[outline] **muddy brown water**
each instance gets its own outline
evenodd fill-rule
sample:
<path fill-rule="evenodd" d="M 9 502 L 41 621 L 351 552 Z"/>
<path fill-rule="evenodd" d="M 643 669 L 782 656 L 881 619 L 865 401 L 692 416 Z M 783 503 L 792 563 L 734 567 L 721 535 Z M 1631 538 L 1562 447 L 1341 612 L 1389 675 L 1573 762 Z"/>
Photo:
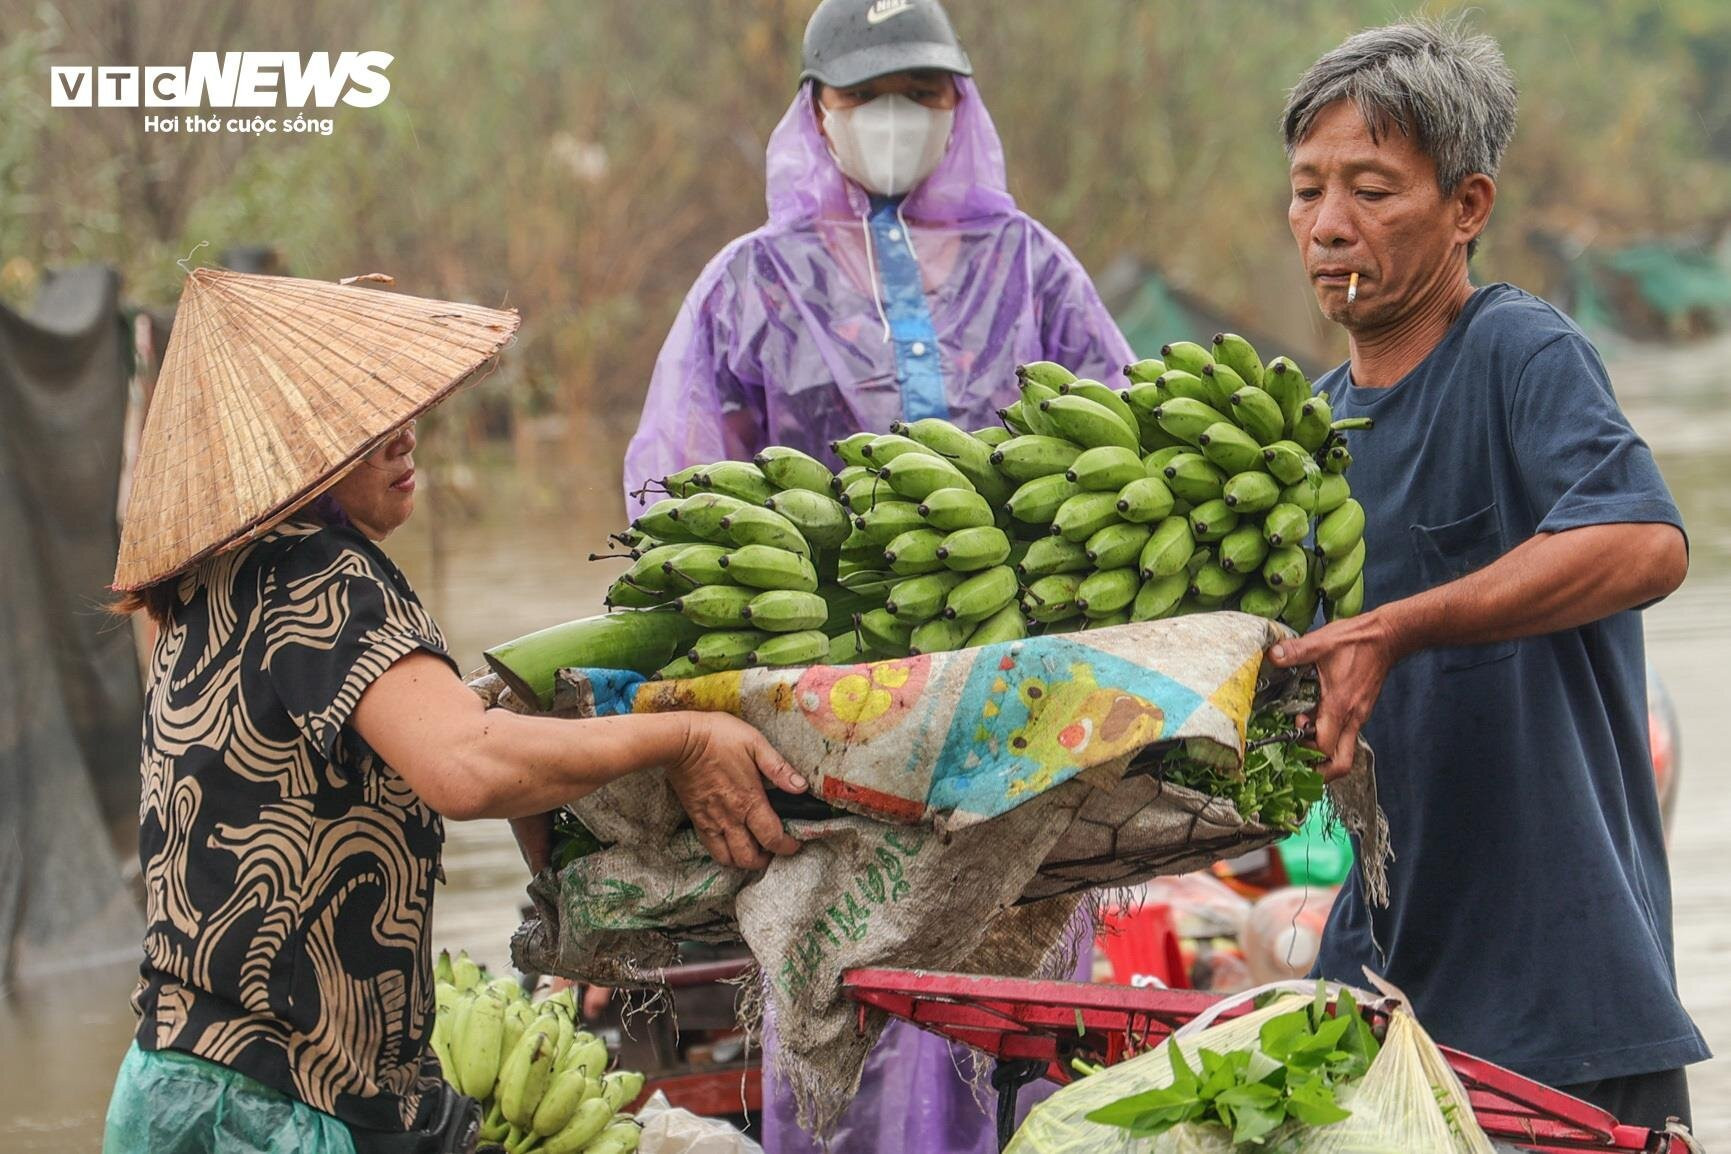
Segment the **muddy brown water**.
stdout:
<path fill-rule="evenodd" d="M 1620 395 L 1636 426 L 1650 440 L 1685 514 L 1692 541 L 1692 572 L 1683 590 L 1646 614 L 1649 657 L 1675 696 L 1683 733 L 1681 794 L 1670 839 L 1678 971 L 1684 1000 L 1720 1057 L 1690 1070 L 1698 1133 L 1708 1144 L 1731 1143 L 1731 869 L 1725 868 L 1725 831 L 1731 828 L 1731 757 L 1724 732 L 1724 667 L 1731 654 L 1731 490 L 1725 446 L 1731 443 L 1731 382 L 1719 367 L 1731 363 L 1731 339 L 1679 351 L 1608 351 Z M 440 477 L 419 517 L 387 545 L 441 621 L 461 666 L 475 668 L 485 645 L 593 610 L 617 564 L 589 564 L 585 559 L 617 524 L 622 500 L 613 484 L 583 484 L 577 461 L 617 454 L 617 445 L 571 450 L 557 443 L 529 468 L 452 463 L 430 444 L 422 452 L 424 472 Z M 126 999 L 135 971 L 131 963 L 88 970 L 14 990 L 0 1001 L 0 1151 L 96 1151 L 111 1081 L 133 1025 Z M 505 964 L 507 937 L 516 924 L 525 874 L 508 833 L 501 823 L 452 824 L 445 856 L 448 884 L 437 900 L 435 943 L 469 949 L 491 966 Z"/>

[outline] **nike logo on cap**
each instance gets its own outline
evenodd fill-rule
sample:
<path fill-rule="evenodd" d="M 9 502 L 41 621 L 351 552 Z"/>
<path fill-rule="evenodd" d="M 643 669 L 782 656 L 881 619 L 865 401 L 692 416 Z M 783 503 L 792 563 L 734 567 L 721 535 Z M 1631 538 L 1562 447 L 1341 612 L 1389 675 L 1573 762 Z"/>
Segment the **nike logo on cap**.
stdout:
<path fill-rule="evenodd" d="M 866 14 L 867 24 L 875 25 L 902 13 L 912 10 L 913 6 L 913 0 L 875 0 Z"/>

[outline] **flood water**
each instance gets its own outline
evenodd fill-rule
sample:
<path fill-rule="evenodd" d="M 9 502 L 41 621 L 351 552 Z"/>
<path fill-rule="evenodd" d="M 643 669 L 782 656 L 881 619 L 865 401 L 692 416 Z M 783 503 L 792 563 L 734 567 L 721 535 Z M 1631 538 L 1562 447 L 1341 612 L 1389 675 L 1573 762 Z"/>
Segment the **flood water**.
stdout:
<path fill-rule="evenodd" d="M 1731 444 L 1731 339 L 1675 351 L 1607 352 L 1620 395 L 1637 428 L 1648 438 L 1683 509 L 1692 541 L 1692 574 L 1681 592 L 1647 613 L 1648 656 L 1675 696 L 1683 731 L 1681 792 L 1671 842 L 1679 980 L 1684 1000 L 1720 1058 L 1690 1070 L 1698 1135 L 1709 1145 L 1731 1143 L 1731 877 L 1722 847 L 1731 822 L 1731 758 L 1717 725 L 1725 718 L 1724 669 L 1731 652 L 1731 496 L 1724 445 Z M 612 479 L 586 484 L 577 460 L 617 460 L 619 445 L 598 444 L 575 450 L 556 443 L 513 474 L 482 468 L 488 484 L 434 485 L 420 517 L 387 545 L 443 625 L 460 665 L 474 669 L 485 646 L 557 621 L 594 612 L 617 564 L 590 564 L 584 559 L 618 523 L 622 501 Z M 95 1151 L 109 1089 L 134 1021 L 125 1000 L 136 970 L 131 964 L 76 973 L 16 990 L 0 1001 L 0 1151 Z M 522 896 L 525 873 L 503 823 L 452 824 L 445 855 L 448 884 L 438 897 L 434 925 L 436 945 L 467 948 L 488 964 L 502 967 Z M 451 474 L 436 444 L 423 447 L 423 476 Z"/>

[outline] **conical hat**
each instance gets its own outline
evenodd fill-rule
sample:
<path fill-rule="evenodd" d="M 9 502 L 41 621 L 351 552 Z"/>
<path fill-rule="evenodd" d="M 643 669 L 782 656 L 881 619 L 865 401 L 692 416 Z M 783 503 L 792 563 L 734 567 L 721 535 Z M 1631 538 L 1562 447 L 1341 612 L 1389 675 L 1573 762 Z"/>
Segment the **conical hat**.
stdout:
<path fill-rule="evenodd" d="M 329 486 L 388 434 L 449 395 L 508 342 L 521 321 L 516 313 L 341 284 L 202 268 L 192 271 L 185 286 L 137 457 L 113 587 L 121 592 L 143 588 L 269 528 Z"/>

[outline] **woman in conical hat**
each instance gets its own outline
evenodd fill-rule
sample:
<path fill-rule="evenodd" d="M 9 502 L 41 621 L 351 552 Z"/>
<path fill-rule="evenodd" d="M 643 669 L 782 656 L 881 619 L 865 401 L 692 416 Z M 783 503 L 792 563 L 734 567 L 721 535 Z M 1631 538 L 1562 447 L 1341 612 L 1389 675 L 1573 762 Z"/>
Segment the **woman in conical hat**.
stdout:
<path fill-rule="evenodd" d="M 753 869 L 797 848 L 767 803 L 762 779 L 794 792 L 806 785 L 754 728 L 726 714 L 692 713 L 572 721 L 488 711 L 458 677 L 439 629 L 380 545 L 414 511 L 414 419 L 460 386 L 511 339 L 517 314 L 342 285 L 201 269 L 190 275 L 140 451 L 116 576 L 124 609 L 147 612 L 157 624 L 143 737 L 140 854 L 147 894 L 145 955 L 133 1003 L 141 1019 L 109 1109 L 106 1151 L 441 1151 L 473 1148 L 475 1104 L 445 1087 L 429 1042 L 435 1007 L 428 931 L 445 819 L 532 818 L 633 771 L 661 765 L 716 860 Z"/>

